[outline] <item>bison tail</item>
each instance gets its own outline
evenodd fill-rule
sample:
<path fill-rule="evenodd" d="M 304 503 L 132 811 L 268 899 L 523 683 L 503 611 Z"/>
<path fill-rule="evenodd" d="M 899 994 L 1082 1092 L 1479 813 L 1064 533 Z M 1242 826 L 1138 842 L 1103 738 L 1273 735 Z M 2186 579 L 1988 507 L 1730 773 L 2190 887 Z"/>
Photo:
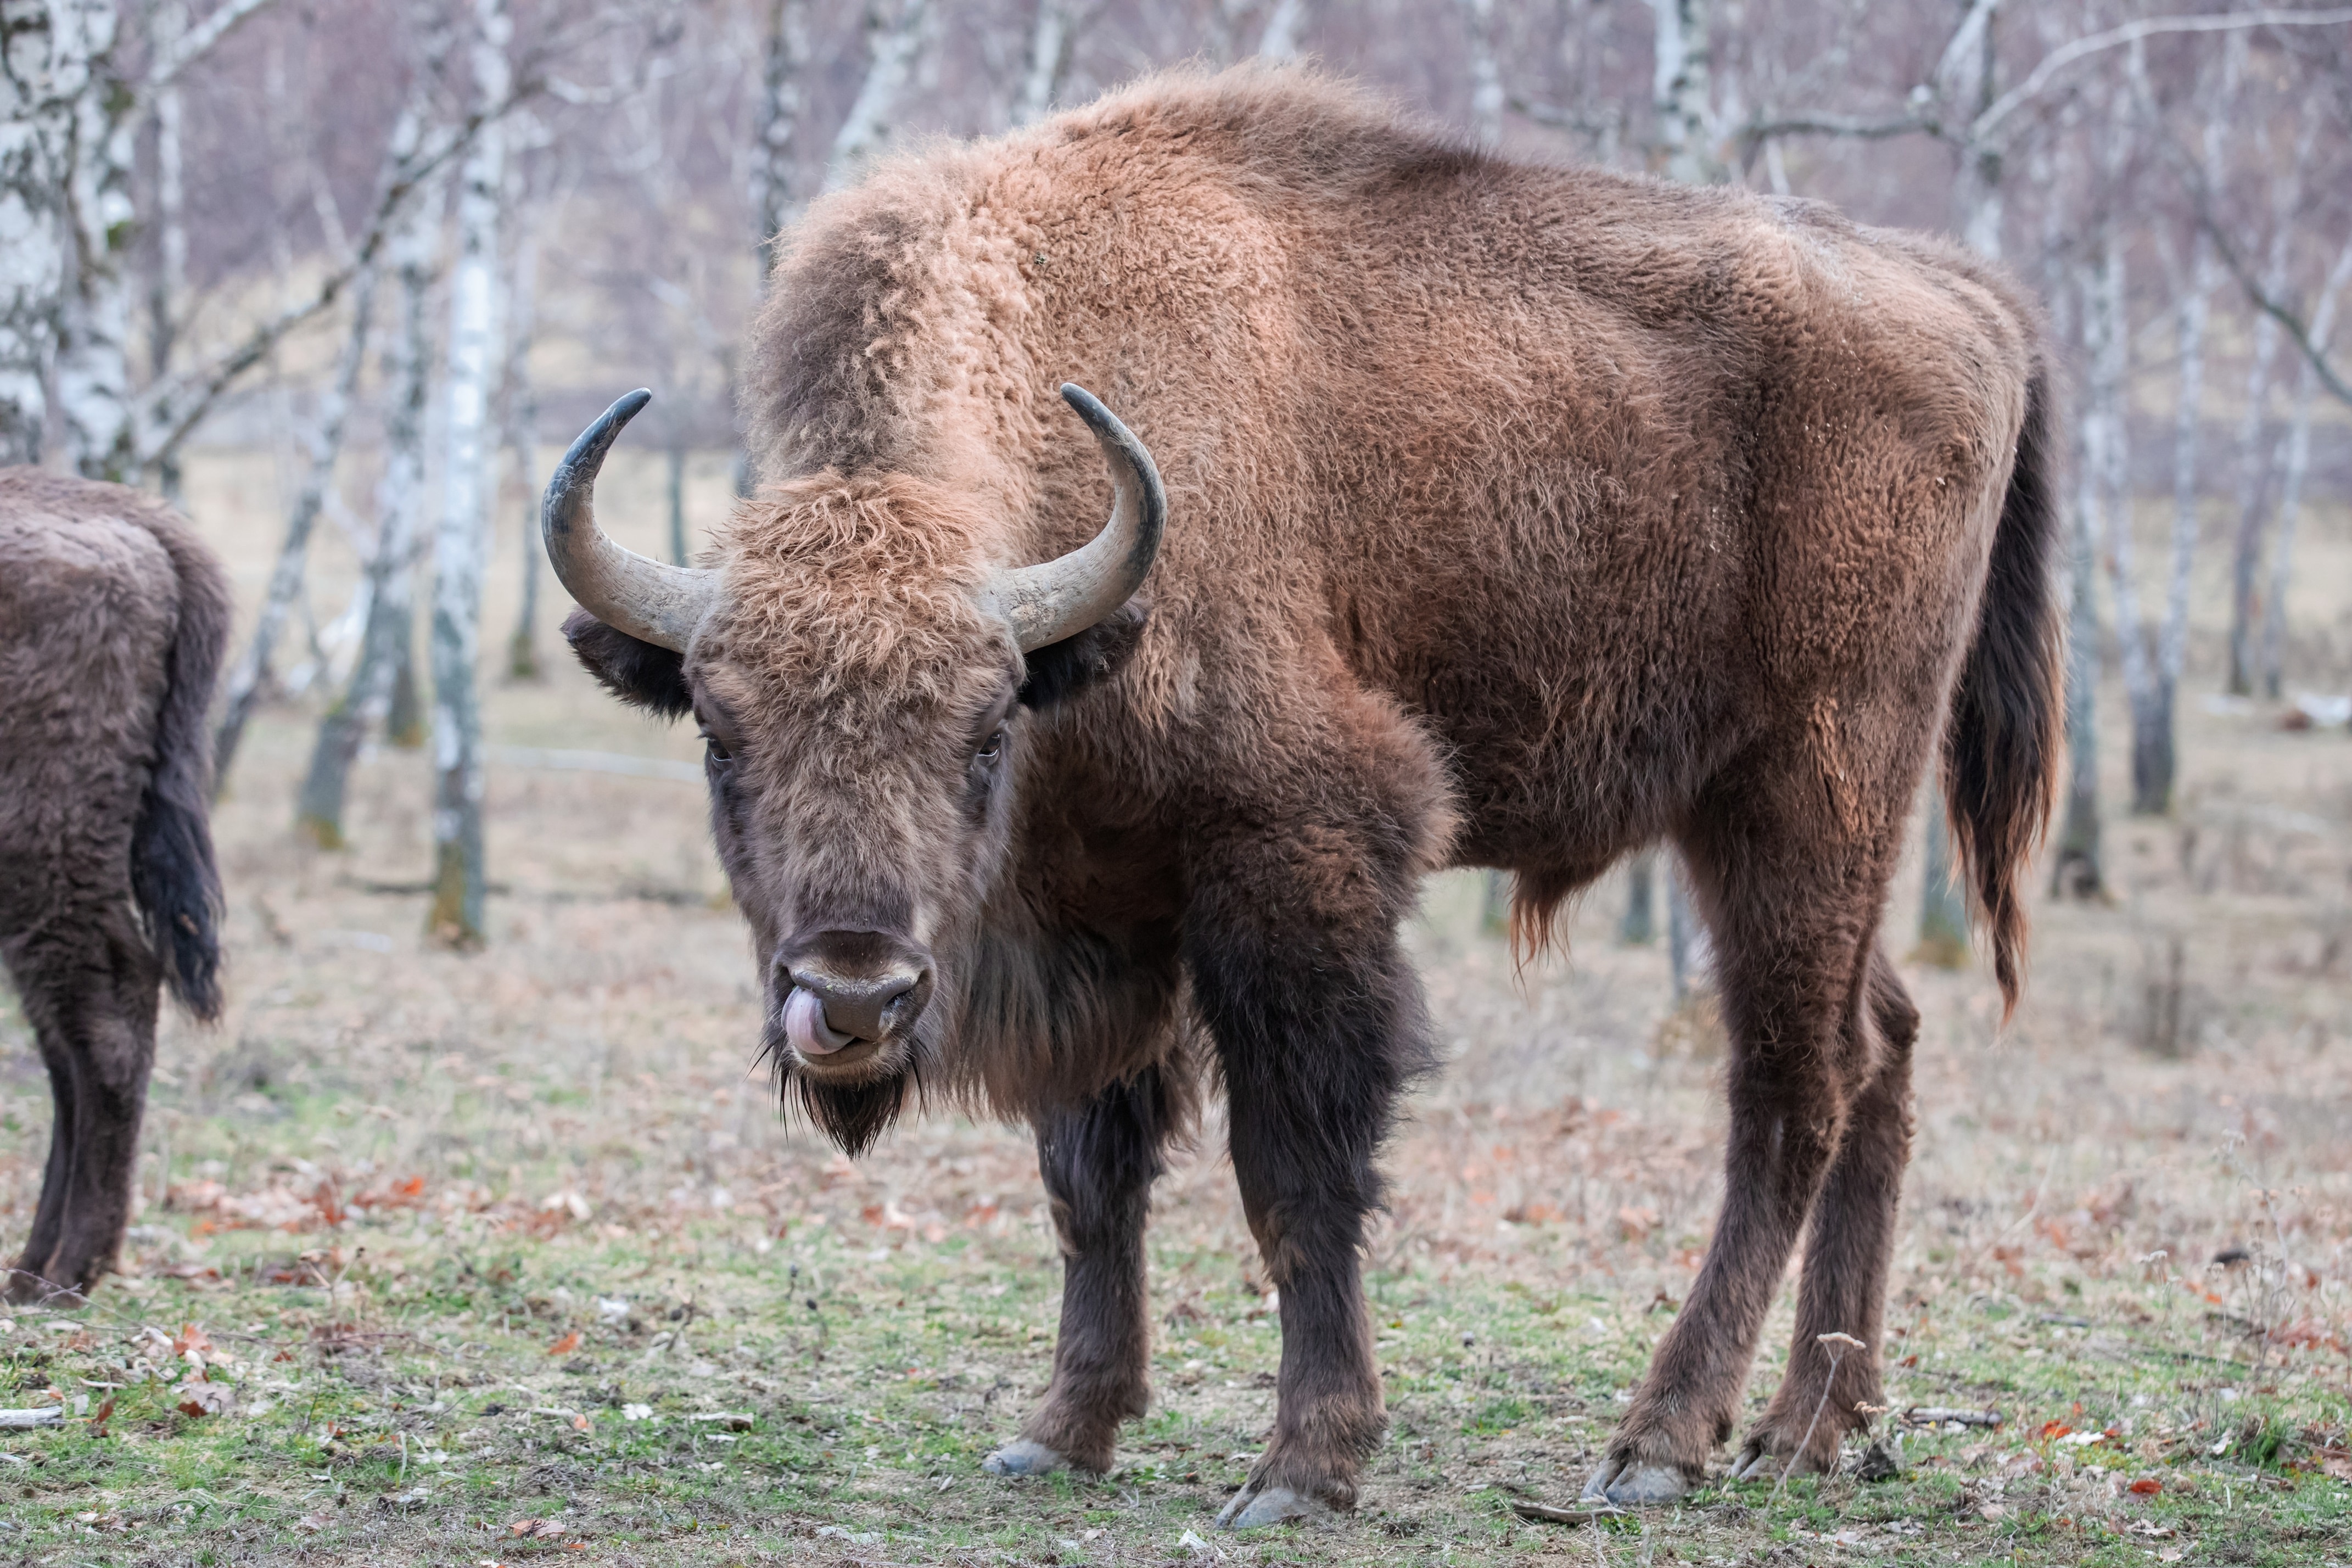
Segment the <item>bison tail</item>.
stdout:
<path fill-rule="evenodd" d="M 153 765 L 132 838 L 131 889 L 172 994 L 200 1019 L 214 1020 L 221 1008 L 218 931 L 223 898 L 208 821 L 212 756 L 208 713 L 229 630 L 232 605 L 226 578 L 208 552 L 177 521 L 149 520 L 173 563 L 179 585 L 177 626 L 168 650 L 165 689 L 157 719 Z"/>
<path fill-rule="evenodd" d="M 1943 740 L 1943 779 L 1951 828 L 1979 916 L 1990 931 L 2006 1018 L 2017 1003 L 2026 917 L 2020 891 L 2021 873 L 2043 835 L 2053 808 L 2063 744 L 2063 616 L 2053 575 L 2060 527 L 2054 468 L 2056 447 L 2049 370 L 2038 363 L 2030 384 L 2013 469 L 1993 542 L 1975 637 L 1967 656 Z"/>

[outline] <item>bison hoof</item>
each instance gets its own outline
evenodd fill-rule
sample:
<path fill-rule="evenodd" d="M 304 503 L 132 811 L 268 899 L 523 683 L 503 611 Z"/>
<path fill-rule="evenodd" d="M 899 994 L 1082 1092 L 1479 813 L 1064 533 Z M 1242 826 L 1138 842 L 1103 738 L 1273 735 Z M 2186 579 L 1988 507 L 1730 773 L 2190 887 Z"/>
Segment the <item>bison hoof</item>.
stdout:
<path fill-rule="evenodd" d="M 1647 1507 L 1670 1503 L 1685 1494 L 1689 1485 L 1677 1468 L 1633 1463 L 1633 1460 L 1607 1458 L 1589 1478 L 1581 1494 L 1580 1501 L 1626 1507 Z"/>
<path fill-rule="evenodd" d="M 1821 1473 L 1822 1467 L 1803 1458 L 1773 1452 L 1769 1444 L 1760 1437 L 1751 1437 L 1736 1456 L 1728 1474 L 1728 1479 L 1743 1481 L 1762 1480 L 1778 1481 L 1784 1473 L 1792 1476 Z"/>
<path fill-rule="evenodd" d="M 983 1462 L 983 1468 L 990 1474 L 1013 1477 L 1045 1475 L 1066 1468 L 1068 1461 L 1061 1453 L 1033 1441 L 1021 1438 L 990 1455 Z"/>
<path fill-rule="evenodd" d="M 1285 1486 L 1260 1487 L 1254 1483 L 1245 1485 L 1223 1506 L 1215 1521 L 1219 1527 L 1236 1531 L 1261 1528 L 1287 1521 L 1308 1518 L 1327 1510 L 1324 1505 Z"/>

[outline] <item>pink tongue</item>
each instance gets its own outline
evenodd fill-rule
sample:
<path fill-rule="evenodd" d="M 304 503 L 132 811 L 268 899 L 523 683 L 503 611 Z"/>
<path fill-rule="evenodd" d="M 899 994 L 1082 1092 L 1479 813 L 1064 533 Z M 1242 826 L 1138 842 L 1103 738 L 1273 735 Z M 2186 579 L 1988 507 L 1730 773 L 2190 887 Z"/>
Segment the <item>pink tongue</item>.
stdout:
<path fill-rule="evenodd" d="M 804 989 L 795 988 L 788 997 L 783 1020 L 788 1039 L 795 1050 L 807 1057 L 832 1054 L 850 1043 L 850 1039 L 831 1029 L 824 1018 L 821 1003 L 814 994 Z"/>

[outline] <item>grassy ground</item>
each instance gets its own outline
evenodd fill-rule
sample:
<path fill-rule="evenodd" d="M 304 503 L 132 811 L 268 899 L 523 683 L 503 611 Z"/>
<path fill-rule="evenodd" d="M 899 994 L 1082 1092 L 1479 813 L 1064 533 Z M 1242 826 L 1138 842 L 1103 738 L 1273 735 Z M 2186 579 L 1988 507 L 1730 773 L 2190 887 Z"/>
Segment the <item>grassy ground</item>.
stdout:
<path fill-rule="evenodd" d="M 1716 1488 L 1669 1511 L 1564 1526 L 1519 1519 L 1514 1501 L 1570 1503 L 1696 1266 L 1721 1192 L 1719 1063 L 1704 1017 L 1669 1014 L 1664 956 L 1612 941 L 1618 887 L 1600 889 L 1574 923 L 1572 953 L 1515 980 L 1464 879 L 1436 882 L 1413 939 L 1450 1059 L 1391 1151 L 1397 1194 L 1368 1266 L 1393 1425 L 1353 1518 L 1236 1540 L 1209 1525 L 1268 1429 L 1277 1335 L 1213 1123 L 1159 1191 L 1153 1233 L 1156 1405 L 1102 1481 L 1001 1482 L 978 1471 L 1045 1382 L 1059 1282 L 1031 1152 L 1020 1132 L 934 1119 L 906 1129 L 856 1167 L 776 1115 L 752 1059 L 752 968 L 707 847 L 694 784 L 550 766 L 549 747 L 688 761 L 688 739 L 629 720 L 562 669 L 491 696 L 492 772 L 490 948 L 466 958 L 424 945 L 425 763 L 389 752 L 361 770 L 348 853 L 304 852 L 286 831 L 311 721 L 294 705 L 263 715 L 217 820 L 231 900 L 232 1007 L 217 1031 L 167 1019 L 127 1269 L 79 1313 L 18 1310 L 0 1332 L 0 1406 L 65 1405 L 63 1427 L 0 1435 L 0 1560 L 52 1563 L 1475 1563 L 1553 1554 L 1604 1563 L 2352 1563 L 2352 1061 L 2346 1053 L 2352 750 L 2341 735 L 2281 733 L 2272 714 L 2186 711 L 2187 788 L 2176 818 L 2114 827 L 2111 905 L 2040 910 L 2029 1003 L 2002 1033 L 1985 977 L 1906 965 L 1924 1009 L 1916 1153 L 1895 1272 L 1885 1441 L 1900 1475 Z M 0 1246 L 22 1240 L 47 1144 L 47 1095 L 19 1014 L 0 1002 Z M 1999 1426 L 1945 1429 L 1899 1419 L 1925 1405 L 1998 1411 Z M 1791 1315 L 1780 1303 L 1750 1394 L 1757 1407 L 1775 1384 Z M 260 527 L 223 537 L 243 582 L 267 566 Z M 654 516 L 624 469 L 612 514 Z M 219 475 L 199 517 L 238 516 Z"/>

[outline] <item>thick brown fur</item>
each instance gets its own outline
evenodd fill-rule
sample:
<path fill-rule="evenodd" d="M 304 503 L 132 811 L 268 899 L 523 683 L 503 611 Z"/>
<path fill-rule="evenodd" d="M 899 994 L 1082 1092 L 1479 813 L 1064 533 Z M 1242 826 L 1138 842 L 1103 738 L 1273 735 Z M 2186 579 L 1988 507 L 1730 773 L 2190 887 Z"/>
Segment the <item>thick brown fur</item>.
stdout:
<path fill-rule="evenodd" d="M 1765 1308 L 1809 1218 L 1803 1321 L 1869 1342 L 1840 1379 L 1874 1391 L 1877 1320 L 1907 1134 L 1911 1008 L 1875 938 L 1916 782 L 1937 742 L 2005 989 L 2023 936 L 2015 873 L 2045 813 L 2058 740 L 2047 381 L 2035 312 L 2001 273 L 1930 238 L 1862 228 L 1820 205 L 1503 161 L 1310 71 L 1161 76 L 1010 138 L 915 154 L 817 204 L 793 236 L 750 348 L 744 405 L 763 482 L 719 538 L 720 595 L 683 658 L 655 666 L 641 700 L 689 703 L 712 739 L 713 824 L 769 988 L 770 1043 L 800 1098 L 848 1145 L 863 1146 L 909 1100 L 909 1086 L 1035 1123 L 1073 1269 L 1055 1387 L 1026 1436 L 1091 1465 L 1141 1400 L 1139 1196 L 1206 1068 L 1228 1098 L 1236 1178 L 1282 1304 L 1285 1343 L 1276 1430 L 1245 1494 L 1346 1501 L 1384 1423 L 1356 1263 L 1398 1094 L 1431 1060 L 1419 990 L 1394 935 L 1424 872 L 1451 864 L 1508 869 L 1527 935 L 1622 855 L 1665 837 L 1680 846 L 1716 939 L 1733 1048 L 1727 1204 L 1706 1268 L 1612 1447 L 1612 1467 L 1697 1476 L 1736 1415 Z M 1053 395 L 1065 377 L 1095 390 L 1152 448 L 1171 500 L 1165 545 L 1115 645 L 1021 656 L 974 595 L 991 572 L 1065 553 L 1101 526 L 1110 490 L 1092 442 Z M 881 939 L 924 966 L 921 1010 L 881 1038 L 806 1060 L 780 1043 L 798 953 Z M 1785 1458 L 1803 1436 L 1778 1403 L 1751 1444 Z M 617 646 L 583 633 L 583 658 L 626 689 Z M 1848 1400 L 1822 1421 L 1809 1463 L 1857 1420 Z"/>
<path fill-rule="evenodd" d="M 0 469 L 0 955 L 37 1036 L 56 1100 L 50 1153 L 31 1233 L 6 1285 L 12 1300 L 68 1299 L 89 1289 L 113 1261 L 126 1224 L 162 986 L 205 1020 L 219 1012 L 219 883 L 209 835 L 210 737 L 205 721 L 232 608 L 225 574 L 185 522 L 159 502 L 127 489 L 22 468 Z"/>

